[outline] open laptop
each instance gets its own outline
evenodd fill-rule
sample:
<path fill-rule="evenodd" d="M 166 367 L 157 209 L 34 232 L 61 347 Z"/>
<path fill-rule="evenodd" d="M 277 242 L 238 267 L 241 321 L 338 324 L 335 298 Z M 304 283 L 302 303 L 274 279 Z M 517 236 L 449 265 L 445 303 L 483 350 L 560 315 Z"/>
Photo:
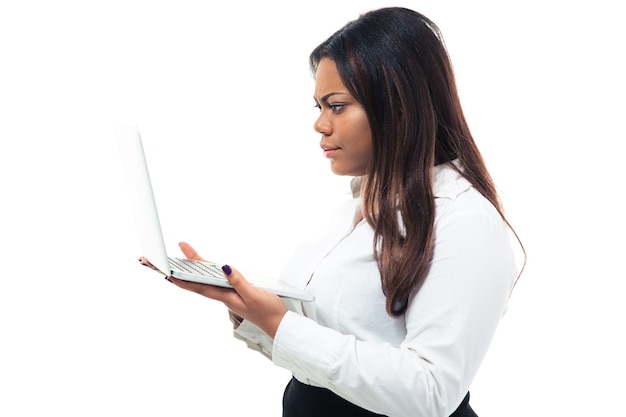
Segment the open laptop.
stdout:
<path fill-rule="evenodd" d="M 218 264 L 173 257 L 167 255 L 148 169 L 141 138 L 136 126 L 118 126 L 115 131 L 122 164 L 127 184 L 136 226 L 142 256 L 163 274 L 184 280 L 224 287 L 231 287 Z M 293 298 L 304 301 L 314 301 L 314 296 L 300 289 L 278 280 L 273 280 L 265 277 L 245 276 L 252 285 L 263 288 L 275 293 L 279 296 Z"/>

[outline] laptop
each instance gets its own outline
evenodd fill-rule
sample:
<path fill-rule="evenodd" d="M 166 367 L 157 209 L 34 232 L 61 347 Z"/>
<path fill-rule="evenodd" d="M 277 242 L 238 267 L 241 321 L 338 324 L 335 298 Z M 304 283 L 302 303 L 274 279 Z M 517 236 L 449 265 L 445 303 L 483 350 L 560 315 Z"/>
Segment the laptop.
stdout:
<path fill-rule="evenodd" d="M 218 264 L 168 256 L 164 242 L 146 159 L 141 138 L 136 126 L 120 126 L 115 129 L 115 133 L 128 190 L 142 256 L 147 260 L 159 271 L 167 276 L 172 276 L 178 279 L 223 287 L 232 288 Z M 270 291 L 282 297 L 292 298 L 303 301 L 314 301 L 313 295 L 279 280 L 258 276 L 247 275 L 246 279 L 253 285 Z"/>

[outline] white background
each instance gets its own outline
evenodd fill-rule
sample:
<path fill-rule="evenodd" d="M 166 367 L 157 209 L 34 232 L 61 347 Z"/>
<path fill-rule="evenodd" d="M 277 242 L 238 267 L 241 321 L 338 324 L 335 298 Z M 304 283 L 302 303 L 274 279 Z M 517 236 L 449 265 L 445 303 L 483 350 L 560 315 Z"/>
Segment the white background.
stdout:
<path fill-rule="evenodd" d="M 472 390 L 472 404 L 480 416 L 617 415 L 623 409 L 624 341 L 624 178 L 621 153 L 624 141 L 624 28 L 617 1 L 320 1 L 308 2 L 250 1 L 213 3 L 197 1 L 4 1 L 0 6 L 0 257 L 0 416 L 131 416 L 154 415 L 201 416 L 280 415 L 282 391 L 290 375 L 232 338 L 224 307 L 178 289 L 136 262 L 139 253 L 111 130 L 117 123 L 137 123 L 142 131 L 168 246 L 177 254 L 176 242 L 187 239 L 207 258 L 276 274 L 298 241 L 325 223 L 325 217 L 345 196 L 346 179 L 333 177 L 318 147 L 318 135 L 314 133 L 313 82 L 306 65 L 309 52 L 334 31 L 369 8 L 400 4 L 423 12 L 441 27 L 452 57 L 466 115 L 504 199 L 510 218 L 526 245 L 530 260 Z"/>

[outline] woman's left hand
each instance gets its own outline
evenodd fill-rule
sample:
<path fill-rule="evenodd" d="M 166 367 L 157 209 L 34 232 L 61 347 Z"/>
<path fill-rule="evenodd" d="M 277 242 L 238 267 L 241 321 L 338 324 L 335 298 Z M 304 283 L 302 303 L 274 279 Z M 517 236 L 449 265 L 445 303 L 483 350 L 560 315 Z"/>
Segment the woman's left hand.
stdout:
<path fill-rule="evenodd" d="M 253 286 L 235 269 L 226 265 L 221 267 L 233 289 L 186 281 L 170 277 L 169 278 L 173 283 L 182 288 L 221 302 L 232 312 L 256 325 L 271 338 L 274 339 L 278 327 L 287 309 L 280 297 L 266 290 Z"/>

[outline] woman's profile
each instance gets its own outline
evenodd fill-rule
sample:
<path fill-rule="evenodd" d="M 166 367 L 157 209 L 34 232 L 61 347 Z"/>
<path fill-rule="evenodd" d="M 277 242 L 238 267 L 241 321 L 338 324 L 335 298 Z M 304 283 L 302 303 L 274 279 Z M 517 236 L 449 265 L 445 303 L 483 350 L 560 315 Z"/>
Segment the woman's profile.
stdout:
<path fill-rule="evenodd" d="M 327 232 L 299 247 L 283 270 L 281 279 L 316 295 L 314 302 L 296 302 L 251 286 L 236 269 L 225 264 L 222 268 L 234 289 L 213 287 L 170 278 L 176 285 L 224 303 L 229 310 L 236 337 L 294 375 L 283 393 L 283 416 L 476 416 L 469 404 L 469 391 L 503 314 L 520 271 L 513 253 L 516 235 L 506 217 L 494 183 L 473 138 L 461 106 L 450 60 L 439 28 L 423 14 L 404 8 L 392 7 L 369 11 L 348 23 L 314 49 L 309 58 L 315 80 L 314 99 L 320 113 L 313 126 L 319 134 L 321 151 L 335 174 L 352 177 L 353 198 L 341 205 Z M 191 246 L 182 242 L 181 249 L 189 259 L 202 259 Z"/>

